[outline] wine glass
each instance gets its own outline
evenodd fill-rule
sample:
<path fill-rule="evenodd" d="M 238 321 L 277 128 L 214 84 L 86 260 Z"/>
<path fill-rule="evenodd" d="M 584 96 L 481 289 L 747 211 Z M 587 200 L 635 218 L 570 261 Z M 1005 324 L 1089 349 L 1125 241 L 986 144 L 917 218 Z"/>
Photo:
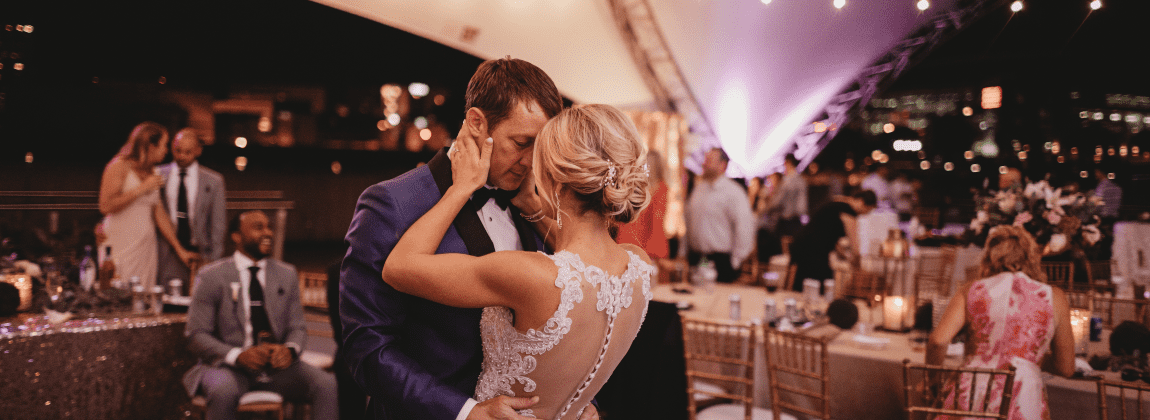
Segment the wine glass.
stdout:
<path fill-rule="evenodd" d="M 43 261 L 44 271 L 43 271 L 45 286 L 45 291 L 49 298 L 51 304 L 54 309 L 62 293 L 64 280 L 64 276 L 60 271 L 60 267 L 53 258 L 49 257 Z"/>

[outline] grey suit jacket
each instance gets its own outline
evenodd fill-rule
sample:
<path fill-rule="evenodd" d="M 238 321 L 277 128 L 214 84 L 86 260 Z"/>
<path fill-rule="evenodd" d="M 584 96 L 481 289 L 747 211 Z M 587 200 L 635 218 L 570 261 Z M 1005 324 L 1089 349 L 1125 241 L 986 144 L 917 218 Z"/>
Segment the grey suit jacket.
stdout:
<path fill-rule="evenodd" d="M 226 215 L 226 191 L 223 177 L 217 172 L 199 164 L 198 181 L 194 213 L 196 217 L 191 220 L 192 243 L 198 247 L 206 262 L 218 260 L 223 256 L 227 226 Z M 158 252 L 158 284 L 165 284 L 171 278 L 187 279 L 188 271 L 165 239 L 157 240 Z M 178 166 L 172 162 L 159 167 L 159 173 L 167 184 L 170 175 L 178 175 Z M 165 210 L 169 199 L 175 200 L 175 197 L 167 197 L 166 188 L 160 188 Z"/>
<path fill-rule="evenodd" d="M 200 358 L 200 362 L 184 375 L 184 384 L 190 395 L 195 395 L 205 370 L 209 367 L 226 364 L 225 357 L 233 348 L 243 348 L 247 315 L 240 296 L 233 294 L 231 283 L 239 284 L 240 276 L 232 256 L 209 264 L 199 272 L 188 313 L 185 334 L 189 341 L 189 350 Z M 276 342 L 303 350 L 307 339 L 307 328 L 300 296 L 297 270 L 290 264 L 268 258 L 265 279 L 265 306 Z"/>

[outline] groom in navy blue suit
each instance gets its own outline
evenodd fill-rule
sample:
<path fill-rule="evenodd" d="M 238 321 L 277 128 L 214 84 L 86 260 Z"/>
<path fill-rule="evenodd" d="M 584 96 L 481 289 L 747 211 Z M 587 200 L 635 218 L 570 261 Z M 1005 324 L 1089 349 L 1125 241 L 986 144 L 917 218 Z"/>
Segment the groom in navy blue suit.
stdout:
<path fill-rule="evenodd" d="M 440 199 L 452 182 L 451 162 L 441 150 L 428 164 L 365 189 L 358 201 L 346 239 L 349 247 L 340 274 L 340 314 L 343 325 L 343 349 L 353 377 L 371 398 L 370 410 L 376 418 L 449 420 L 506 418 L 519 419 L 512 409 L 531 404 L 525 399 L 498 398 L 479 403 L 471 399 L 481 370 L 482 348 L 479 328 L 481 309 L 453 308 L 398 292 L 381 280 L 381 267 L 402 234 Z M 466 118 L 457 141 L 474 141 L 491 136 L 494 143 L 487 190 L 480 189 L 458 215 L 437 249 L 439 253 L 463 253 L 478 256 L 501 250 L 542 250 L 544 243 L 509 201 L 531 173 L 534 139 L 544 124 L 561 110 L 562 100 L 552 80 L 539 68 L 522 60 L 506 58 L 483 62 L 470 80 L 466 95 Z"/>

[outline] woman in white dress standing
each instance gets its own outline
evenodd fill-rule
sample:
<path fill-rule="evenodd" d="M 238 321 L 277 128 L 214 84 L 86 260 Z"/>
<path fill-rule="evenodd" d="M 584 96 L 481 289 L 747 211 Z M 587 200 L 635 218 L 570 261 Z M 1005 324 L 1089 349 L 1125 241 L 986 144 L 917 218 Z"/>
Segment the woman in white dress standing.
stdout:
<path fill-rule="evenodd" d="M 155 173 L 154 167 L 164 160 L 167 153 L 169 137 L 166 128 L 154 122 L 142 122 L 134 128 L 127 141 L 107 165 L 102 176 L 99 198 L 99 210 L 105 215 L 104 230 L 107 237 L 105 244 L 111 246 L 117 274 L 120 279 L 127 281 L 138 276 L 143 286 L 148 287 L 156 284 L 157 268 L 157 229 L 164 236 L 185 264 L 198 257 L 180 245 L 166 210 L 161 202 L 159 189 L 163 183 L 161 176 Z"/>
<path fill-rule="evenodd" d="M 630 119 L 609 105 L 581 105 L 562 111 L 541 130 L 533 148 L 534 175 L 528 178 L 538 188 L 523 186 L 513 203 L 544 233 L 555 255 L 507 250 L 478 257 L 459 254 L 435 254 L 437 246 L 472 193 L 485 185 L 492 148 L 491 139 L 475 141 L 478 130 L 464 131 L 449 153 L 452 164 L 453 183 L 437 204 L 405 232 L 385 263 L 382 279 L 399 291 L 452 306 L 485 308 L 480 324 L 485 358 L 474 398 L 479 401 L 505 396 L 538 398 L 536 403 L 518 414 L 529 417 L 576 420 L 625 355 L 643 322 L 650 297 L 650 280 L 656 271 L 644 251 L 635 245 L 617 245 L 608 232 L 609 224 L 631 222 L 650 201 L 645 149 Z"/>

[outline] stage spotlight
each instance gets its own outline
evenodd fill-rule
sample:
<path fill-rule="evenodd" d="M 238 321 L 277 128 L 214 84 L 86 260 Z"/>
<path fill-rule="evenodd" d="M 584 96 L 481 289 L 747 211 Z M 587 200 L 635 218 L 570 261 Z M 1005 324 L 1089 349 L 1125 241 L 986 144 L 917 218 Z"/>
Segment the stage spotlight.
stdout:
<path fill-rule="evenodd" d="M 1097 10 L 1101 8 L 1102 4 L 1100 0 L 1093 0 L 1089 5 L 1092 10 Z"/>
<path fill-rule="evenodd" d="M 844 0 L 833 0 L 833 4 L 835 8 L 840 9 L 842 9 L 845 5 L 846 1 Z"/>
<path fill-rule="evenodd" d="M 1017 0 L 1012 3 L 1010 9 L 1011 7 L 1012 12 L 1018 12 L 1022 10 L 1023 9 L 1023 5 L 1022 1 L 1018 0 Z"/>
<path fill-rule="evenodd" d="M 916 3 L 916 7 L 921 11 L 923 11 L 927 10 L 930 6 L 930 2 L 927 0 L 921 0 Z"/>

